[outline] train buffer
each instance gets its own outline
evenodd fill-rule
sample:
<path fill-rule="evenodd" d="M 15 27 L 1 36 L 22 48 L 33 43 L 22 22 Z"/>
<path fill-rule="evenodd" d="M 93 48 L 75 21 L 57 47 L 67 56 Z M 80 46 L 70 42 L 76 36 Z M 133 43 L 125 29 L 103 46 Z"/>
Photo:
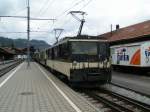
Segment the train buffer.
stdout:
<path fill-rule="evenodd" d="M 27 64 L 28 63 L 24 62 L 18 66 L 2 77 L 0 79 L 0 112 L 98 112 L 98 109 L 95 107 L 89 102 L 79 94 L 74 91 L 67 86 L 55 77 L 49 72 L 37 63 L 33 62 L 30 63 L 30 67 L 27 67 Z"/>

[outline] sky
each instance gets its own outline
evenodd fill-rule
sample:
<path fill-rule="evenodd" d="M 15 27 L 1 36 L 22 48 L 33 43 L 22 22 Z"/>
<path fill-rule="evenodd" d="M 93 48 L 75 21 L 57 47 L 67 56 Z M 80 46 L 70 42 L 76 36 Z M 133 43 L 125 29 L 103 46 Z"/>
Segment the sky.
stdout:
<path fill-rule="evenodd" d="M 79 28 L 80 22 L 78 21 L 69 14 L 70 11 L 82 11 L 86 12 L 85 19 L 85 25 L 84 23 L 82 34 L 93 35 L 99 35 L 110 31 L 110 25 L 112 24 L 114 30 L 116 24 L 119 24 L 121 28 L 127 26 L 145 21 L 150 20 L 150 0 L 30 0 L 30 12 L 31 10 L 30 16 L 36 18 L 43 18 L 56 19 L 55 21 L 41 20 L 40 21 L 36 20 L 31 20 L 30 23 L 30 30 L 33 31 L 39 31 L 37 32 L 31 32 L 30 38 L 33 39 L 41 40 L 45 40 L 47 43 L 52 44 L 56 42 L 54 31 L 53 29 L 58 28 L 64 29 L 64 30 L 61 35 L 60 38 L 62 38 L 66 36 L 76 36 Z M 14 18 L 0 18 L 0 36 L 4 36 L 6 37 L 15 39 L 16 38 L 27 38 L 27 33 L 26 35 L 27 27 L 27 23 L 26 19 Z M 27 16 L 27 0 L 0 0 L 0 16 Z M 81 20 L 82 16 L 78 15 L 76 16 L 80 18 Z M 18 32 L 19 33 L 14 33 L 14 32 Z"/>

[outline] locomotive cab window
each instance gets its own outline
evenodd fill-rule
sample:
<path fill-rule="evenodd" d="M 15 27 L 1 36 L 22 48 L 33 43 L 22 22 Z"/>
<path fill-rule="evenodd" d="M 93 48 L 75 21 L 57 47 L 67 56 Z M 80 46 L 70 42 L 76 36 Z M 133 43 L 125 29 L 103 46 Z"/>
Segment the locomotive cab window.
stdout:
<path fill-rule="evenodd" d="M 80 41 L 76 42 L 72 42 L 71 45 L 72 59 L 72 61 L 84 62 L 89 61 L 87 62 L 91 62 L 95 61 L 93 62 L 97 61 L 98 47 L 98 43 L 96 42 Z"/>
<path fill-rule="evenodd" d="M 93 55 L 97 55 L 97 43 L 95 42 L 72 42 L 72 54 L 82 54 Z"/>

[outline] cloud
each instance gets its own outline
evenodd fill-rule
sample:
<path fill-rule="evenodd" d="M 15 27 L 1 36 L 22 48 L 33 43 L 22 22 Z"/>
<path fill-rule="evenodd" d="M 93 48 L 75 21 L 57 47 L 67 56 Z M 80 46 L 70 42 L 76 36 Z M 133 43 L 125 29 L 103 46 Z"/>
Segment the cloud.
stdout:
<path fill-rule="evenodd" d="M 12 0 L 1 0 L 0 3 L 0 15 L 7 15 L 10 11 L 11 8 L 13 8 L 13 5 L 10 5 L 13 3 Z"/>
<path fill-rule="evenodd" d="M 77 34 L 80 23 L 74 19 L 71 15 L 67 14 L 72 10 L 78 10 L 82 8 L 83 11 L 87 12 L 88 15 L 84 17 L 86 21 L 83 30 L 83 34 L 96 35 L 97 35 L 110 31 L 110 24 L 113 24 L 114 29 L 116 24 L 120 24 L 121 27 L 123 27 L 137 23 L 147 20 L 149 20 L 150 16 L 150 8 L 149 10 L 150 4 L 150 0 L 95 0 L 91 1 L 91 3 L 86 6 L 89 0 L 36 0 L 32 0 L 30 1 L 31 7 L 31 16 L 33 17 L 48 18 L 53 18 L 57 17 L 57 20 L 53 26 L 53 21 L 31 21 L 31 30 L 35 30 L 50 31 L 54 28 L 64 28 L 65 30 L 61 37 L 66 36 L 76 35 Z M 27 12 L 26 7 L 26 0 L 1 0 L 0 3 L 0 15 L 22 15 L 26 16 Z M 0 21 L 0 31 L 26 31 L 27 27 L 27 23 L 26 20 L 15 19 L 5 18 Z M 34 39 L 40 39 L 45 40 L 49 43 L 54 43 L 55 41 L 54 34 L 52 33 L 31 33 L 31 38 Z M 11 38 L 16 38 L 20 37 L 23 38 L 27 38 L 27 34 L 0 34 Z"/>

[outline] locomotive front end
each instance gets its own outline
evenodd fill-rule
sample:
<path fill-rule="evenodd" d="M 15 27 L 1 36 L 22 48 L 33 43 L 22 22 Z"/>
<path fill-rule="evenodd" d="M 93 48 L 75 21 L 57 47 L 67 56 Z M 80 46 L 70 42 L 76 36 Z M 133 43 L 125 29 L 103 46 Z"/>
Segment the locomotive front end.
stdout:
<path fill-rule="evenodd" d="M 109 83 L 111 80 L 111 68 L 109 50 L 109 46 L 107 42 L 103 42 L 96 40 L 98 41 L 91 40 L 93 41 L 87 40 L 89 41 L 72 41 L 71 44 L 71 54 L 72 66 L 70 72 L 70 81 L 75 84 L 77 83 L 78 84 L 102 84 Z"/>

